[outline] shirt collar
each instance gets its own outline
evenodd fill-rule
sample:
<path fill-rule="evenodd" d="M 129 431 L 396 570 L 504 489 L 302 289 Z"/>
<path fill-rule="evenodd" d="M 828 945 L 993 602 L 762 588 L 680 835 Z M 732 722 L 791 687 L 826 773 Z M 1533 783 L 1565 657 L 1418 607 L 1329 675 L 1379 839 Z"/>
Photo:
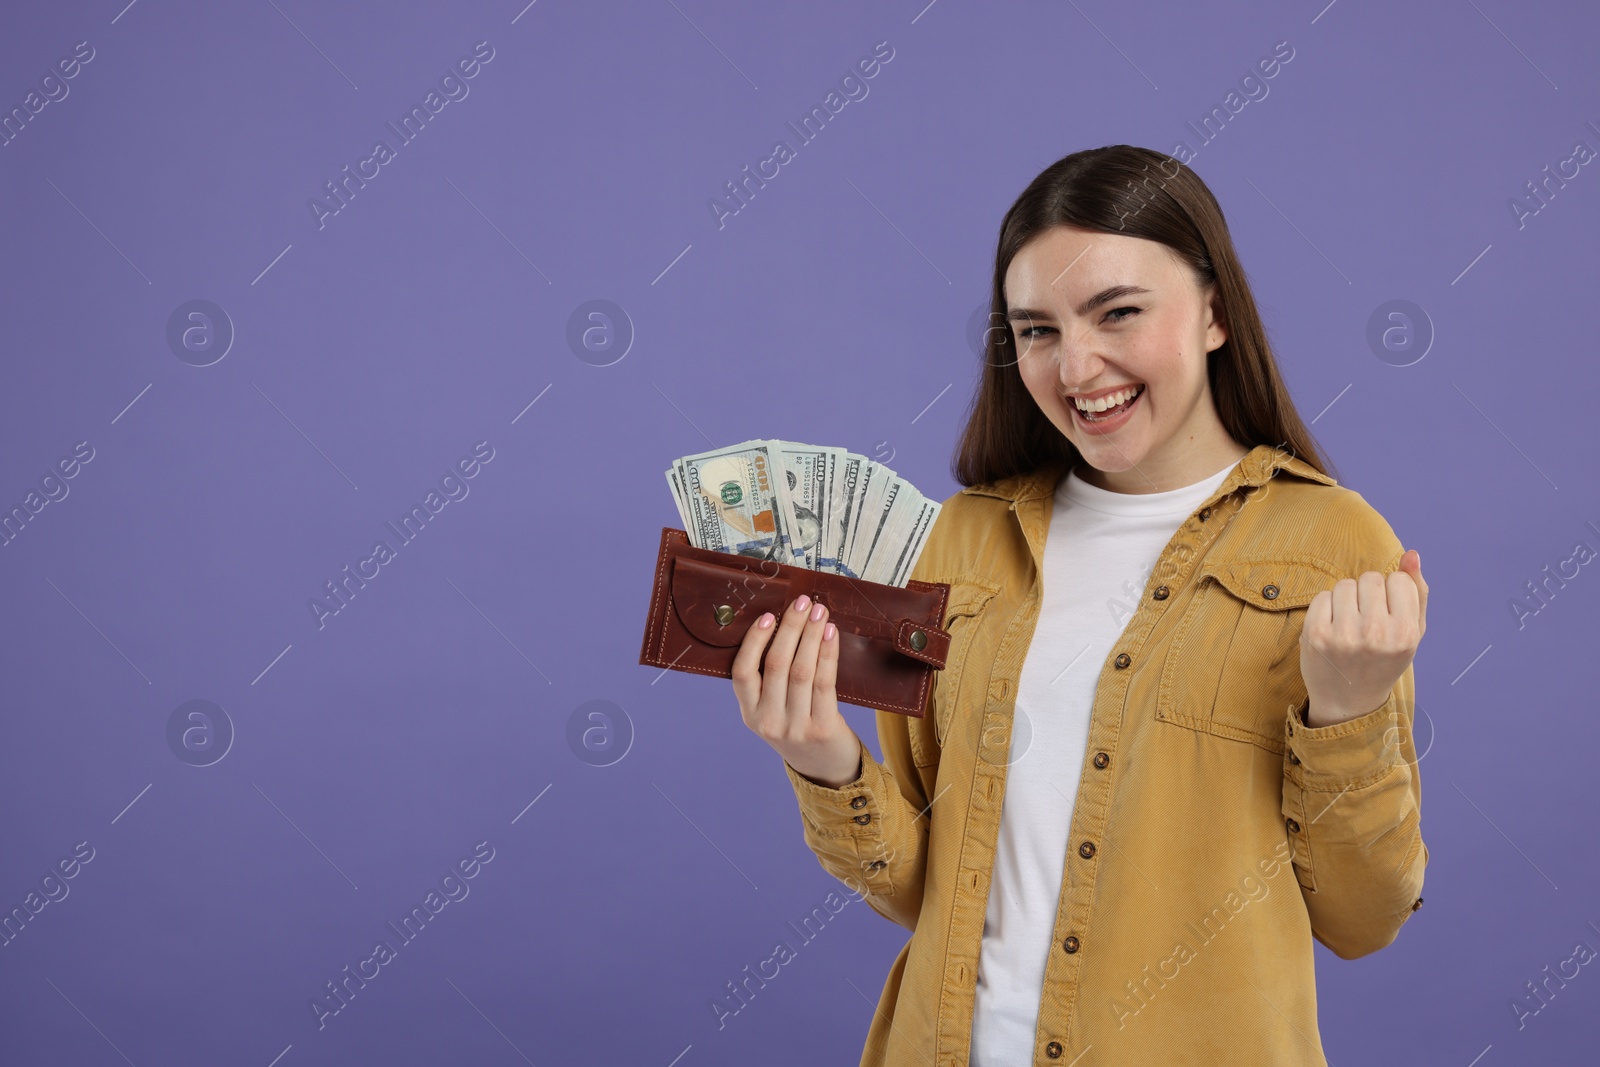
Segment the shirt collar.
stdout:
<path fill-rule="evenodd" d="M 1241 485 L 1258 486 L 1264 484 L 1280 469 L 1303 478 L 1331 485 L 1338 485 L 1336 480 L 1280 448 L 1263 444 L 1255 447 L 1240 461 L 1213 495 L 1220 498 Z M 1052 494 L 1067 469 L 1064 463 L 1057 461 L 1033 471 L 963 488 L 960 492 L 969 495 L 994 497 L 1018 504 L 1036 497 Z"/>

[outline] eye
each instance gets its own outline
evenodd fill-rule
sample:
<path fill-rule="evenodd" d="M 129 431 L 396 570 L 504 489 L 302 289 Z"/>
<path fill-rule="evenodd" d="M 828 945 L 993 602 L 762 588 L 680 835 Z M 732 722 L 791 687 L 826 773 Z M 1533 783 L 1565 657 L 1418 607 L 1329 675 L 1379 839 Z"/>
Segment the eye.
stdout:
<path fill-rule="evenodd" d="M 1039 331 L 1049 331 L 1054 328 L 1045 326 L 1030 326 L 1015 332 L 1019 338 L 1033 339 L 1044 335 Z"/>
<path fill-rule="evenodd" d="M 1113 318 L 1113 316 L 1119 316 L 1119 313 L 1126 311 L 1135 314 L 1139 313 L 1141 309 L 1133 306 L 1128 306 L 1115 309 L 1107 314 L 1107 319 L 1114 322 L 1124 321 L 1125 317 L 1119 317 Z"/>

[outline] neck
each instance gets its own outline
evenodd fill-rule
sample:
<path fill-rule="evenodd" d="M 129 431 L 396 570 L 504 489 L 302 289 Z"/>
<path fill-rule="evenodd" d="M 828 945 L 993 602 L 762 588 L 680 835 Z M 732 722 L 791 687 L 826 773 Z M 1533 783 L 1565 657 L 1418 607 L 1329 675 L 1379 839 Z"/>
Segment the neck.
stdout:
<path fill-rule="evenodd" d="M 1244 458 L 1251 450 L 1239 445 L 1230 438 L 1226 438 L 1212 447 L 1202 448 L 1193 447 L 1171 459 L 1146 458 L 1143 462 L 1120 471 L 1103 471 L 1093 467 L 1080 457 L 1074 468 L 1080 478 L 1092 485 L 1113 492 L 1139 494 L 1165 492 L 1195 483 Z"/>

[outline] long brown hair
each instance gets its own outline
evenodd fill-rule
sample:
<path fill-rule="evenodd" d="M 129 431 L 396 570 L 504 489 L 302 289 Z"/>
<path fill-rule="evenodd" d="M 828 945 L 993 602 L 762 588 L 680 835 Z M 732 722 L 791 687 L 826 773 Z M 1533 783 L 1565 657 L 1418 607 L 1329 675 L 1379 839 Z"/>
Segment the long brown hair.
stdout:
<path fill-rule="evenodd" d="M 1338 478 L 1299 415 L 1278 370 L 1251 289 L 1232 242 L 1222 210 L 1208 187 L 1188 166 L 1163 153 L 1132 145 L 1112 145 L 1076 152 L 1051 164 L 1030 183 L 1003 217 L 998 240 L 988 327 L 984 333 L 984 369 L 951 467 L 959 484 L 970 486 L 1059 464 L 1068 469 L 1080 460 L 1079 450 L 1043 413 L 1023 383 L 1017 365 L 1018 344 L 1006 314 L 1004 279 L 1011 260 L 1030 239 L 1053 226 L 1068 225 L 1086 230 L 1144 238 L 1166 245 L 1190 266 L 1202 288 L 1213 283 L 1228 339 L 1207 357 L 1210 389 L 1220 422 L 1236 442 L 1249 449 L 1262 444 L 1280 447 L 1323 473 Z"/>

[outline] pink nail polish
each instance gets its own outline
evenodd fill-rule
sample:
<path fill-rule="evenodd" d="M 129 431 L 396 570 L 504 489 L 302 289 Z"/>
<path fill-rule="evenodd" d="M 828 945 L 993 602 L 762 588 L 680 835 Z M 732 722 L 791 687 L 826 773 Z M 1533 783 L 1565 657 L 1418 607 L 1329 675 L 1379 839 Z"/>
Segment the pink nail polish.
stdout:
<path fill-rule="evenodd" d="M 818 621 L 823 617 L 824 611 L 824 607 L 822 603 L 818 602 L 813 605 L 810 616 L 811 621 Z"/>
<path fill-rule="evenodd" d="M 824 640 L 832 640 L 834 637 L 836 632 L 836 628 L 834 624 L 829 622 L 824 630 L 823 637 Z"/>
<path fill-rule="evenodd" d="M 765 612 L 757 619 L 757 626 L 764 629 L 769 627 L 773 624 L 774 618 L 772 612 Z"/>
<path fill-rule="evenodd" d="M 808 595 L 803 594 L 795 600 L 794 609 L 799 612 L 804 612 L 810 603 L 810 599 Z"/>

